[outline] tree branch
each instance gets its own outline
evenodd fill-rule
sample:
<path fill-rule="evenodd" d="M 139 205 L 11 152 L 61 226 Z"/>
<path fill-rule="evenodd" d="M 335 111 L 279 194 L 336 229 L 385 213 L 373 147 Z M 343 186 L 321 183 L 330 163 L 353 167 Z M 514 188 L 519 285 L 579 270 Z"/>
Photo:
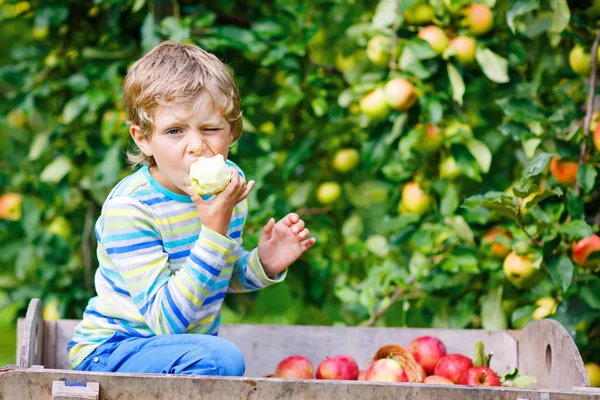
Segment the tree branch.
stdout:
<path fill-rule="evenodd" d="M 92 201 L 86 212 L 84 229 L 82 235 L 82 256 L 84 267 L 84 279 L 86 288 L 93 291 L 92 271 L 92 267 L 91 248 L 90 244 L 91 238 L 91 234 L 93 226 L 94 203 Z"/>
<path fill-rule="evenodd" d="M 594 107 L 597 69 L 597 51 L 600 38 L 600 27 L 596 33 L 591 52 L 591 72 L 590 85 L 587 104 L 586 114 L 584 122 L 584 139 L 582 143 L 579 161 L 581 167 L 584 163 L 587 144 L 592 115 Z M 575 187 L 575 191 L 579 196 L 580 190 L 580 182 L 577 180 Z"/>
<path fill-rule="evenodd" d="M 372 326 L 382 315 L 386 313 L 397 300 L 404 294 L 404 290 L 399 287 L 396 287 L 388 305 L 384 308 L 374 313 L 371 317 L 363 326 Z"/>
<path fill-rule="evenodd" d="M 390 63 L 389 68 L 390 66 L 390 72 L 389 74 L 392 78 L 395 73 L 397 65 L 396 60 L 397 57 L 396 52 L 398 41 L 398 37 L 397 32 L 399 25 L 399 17 L 398 13 L 400 6 L 400 0 L 396 0 L 395 8 L 395 12 L 394 23 L 392 29 L 393 38 L 392 43 L 391 56 Z"/>

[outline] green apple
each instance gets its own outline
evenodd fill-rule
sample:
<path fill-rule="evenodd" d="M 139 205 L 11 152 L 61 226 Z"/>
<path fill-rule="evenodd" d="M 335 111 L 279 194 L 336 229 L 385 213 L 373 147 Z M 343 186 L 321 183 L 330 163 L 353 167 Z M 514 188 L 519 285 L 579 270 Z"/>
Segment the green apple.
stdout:
<path fill-rule="evenodd" d="M 471 4 L 462 11 L 464 18 L 462 22 L 462 26 L 467 26 L 470 30 L 471 34 L 475 36 L 483 35 L 491 30 L 493 26 L 493 14 L 488 6 L 481 4 Z"/>
<path fill-rule="evenodd" d="M 557 303 L 555 299 L 551 297 L 545 297 L 538 299 L 535 303 L 538 307 L 533 313 L 533 320 L 539 320 L 544 318 L 555 313 L 557 307 Z"/>
<path fill-rule="evenodd" d="M 597 363 L 591 362 L 589 362 L 584 365 L 590 381 L 590 386 L 593 387 L 600 387 L 600 367 Z"/>
<path fill-rule="evenodd" d="M 68 240 L 71 236 L 72 231 L 70 223 L 62 216 L 57 216 L 47 227 L 48 232 L 54 235 L 56 235 L 66 240 Z"/>
<path fill-rule="evenodd" d="M 341 195 L 341 186 L 336 182 L 325 182 L 320 184 L 317 190 L 317 199 L 321 204 L 328 205 L 333 203 L 339 199 Z"/>
<path fill-rule="evenodd" d="M 528 255 L 519 255 L 513 251 L 507 255 L 503 263 L 503 271 L 508 281 L 514 286 L 518 288 L 525 289 L 533 287 L 540 281 L 543 276 L 541 268 L 535 266 L 533 258 Z"/>
<path fill-rule="evenodd" d="M 412 83 L 405 79 L 401 78 L 394 78 L 386 83 L 384 89 L 385 99 L 388 106 L 394 110 L 405 111 L 411 108 L 415 104 L 416 100 L 415 88 Z"/>
<path fill-rule="evenodd" d="M 569 53 L 569 63 L 573 71 L 579 75 L 586 77 L 591 74 L 591 57 L 590 53 L 586 52 L 582 45 L 576 45 Z"/>
<path fill-rule="evenodd" d="M 347 148 L 338 150 L 334 156 L 332 163 L 333 167 L 338 171 L 344 173 L 348 172 L 355 168 L 358 164 L 360 160 L 359 152 L 355 149 L 351 148 Z"/>
<path fill-rule="evenodd" d="M 418 37 L 428 42 L 434 51 L 441 53 L 445 50 L 448 45 L 448 38 L 445 33 L 442 29 L 438 27 L 433 25 L 429 25 L 418 32 Z"/>
<path fill-rule="evenodd" d="M 454 157 L 449 155 L 440 162 L 439 167 L 439 173 L 441 178 L 446 179 L 454 179 L 460 175 L 460 170 L 458 166 Z"/>
<path fill-rule="evenodd" d="M 434 10 L 429 4 L 425 3 L 419 3 L 412 6 L 407 10 L 406 10 L 404 15 L 406 20 L 409 24 L 416 25 L 424 25 L 431 22 L 434 17 Z"/>
<path fill-rule="evenodd" d="M 399 214 L 413 214 L 422 215 L 430 208 L 431 199 L 429 195 L 422 190 L 418 183 L 412 181 L 404 184 L 402 188 L 401 200 L 398 207 Z"/>
<path fill-rule="evenodd" d="M 476 42 L 474 38 L 466 36 L 459 36 L 450 41 L 449 47 L 454 49 L 456 58 L 460 64 L 464 65 L 472 63 L 475 59 L 476 46 Z"/>
<path fill-rule="evenodd" d="M 387 104 L 386 99 L 385 93 L 383 89 L 379 87 L 368 93 L 361 99 L 360 104 L 360 110 L 371 118 L 374 119 L 382 119 L 389 115 L 390 110 Z"/>
<path fill-rule="evenodd" d="M 369 60 L 376 65 L 382 66 L 386 66 L 389 64 L 391 56 L 391 51 L 393 44 L 392 39 L 386 36 L 382 35 L 378 35 L 373 37 L 368 41 L 367 46 L 366 53 Z"/>
<path fill-rule="evenodd" d="M 430 154 L 438 151 L 441 147 L 443 143 L 444 138 L 441 129 L 433 124 L 427 123 L 424 129 L 421 123 L 416 128 L 421 130 L 421 133 L 414 146 L 415 150 L 420 153 L 424 155 Z"/>

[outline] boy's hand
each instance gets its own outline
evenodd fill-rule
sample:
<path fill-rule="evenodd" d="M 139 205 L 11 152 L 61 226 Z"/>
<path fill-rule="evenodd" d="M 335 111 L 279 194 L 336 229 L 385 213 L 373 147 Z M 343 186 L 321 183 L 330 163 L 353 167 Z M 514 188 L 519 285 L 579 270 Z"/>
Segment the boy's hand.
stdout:
<path fill-rule="evenodd" d="M 208 201 L 204 201 L 198 193 L 189 185 L 187 189 L 190 196 L 197 209 L 203 225 L 220 234 L 226 236 L 229 226 L 234 206 L 240 202 L 247 198 L 254 185 L 253 179 L 246 184 L 245 179 L 236 171 L 232 167 L 232 178 L 229 184 L 224 190 Z"/>
<path fill-rule="evenodd" d="M 264 228 L 258 243 L 258 252 L 259 258 L 267 275 L 272 278 L 284 270 L 296 260 L 307 250 L 315 244 L 316 238 L 307 239 L 310 233 L 305 227 L 304 221 L 300 219 L 296 213 L 291 213 L 276 223 L 272 217 Z"/>

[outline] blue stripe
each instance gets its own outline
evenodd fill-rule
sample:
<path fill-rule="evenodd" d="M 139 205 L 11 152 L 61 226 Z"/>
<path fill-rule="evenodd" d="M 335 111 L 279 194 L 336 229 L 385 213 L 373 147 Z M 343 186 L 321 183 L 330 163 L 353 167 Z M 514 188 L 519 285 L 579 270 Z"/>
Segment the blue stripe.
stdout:
<path fill-rule="evenodd" d="M 145 200 L 139 200 L 141 203 L 146 205 L 149 206 L 156 204 L 172 201 L 168 198 L 163 196 L 164 197 L 153 198 Z"/>
<path fill-rule="evenodd" d="M 224 298 L 226 294 L 225 292 L 221 292 L 212 297 L 207 298 L 203 303 L 203 305 L 207 305 Z"/>
<path fill-rule="evenodd" d="M 237 238 L 241 237 L 241 233 L 243 232 L 239 231 L 234 231 L 236 232 L 231 232 L 229 235 L 229 237 L 233 239 L 237 239 Z"/>
<path fill-rule="evenodd" d="M 164 243 L 164 247 L 167 248 L 173 248 L 178 247 L 183 245 L 187 245 L 193 243 L 198 240 L 198 236 L 196 233 L 196 235 L 186 238 L 178 240 L 169 241 L 165 241 Z"/>
<path fill-rule="evenodd" d="M 87 307 L 83 314 L 87 314 L 95 316 L 99 318 L 106 319 L 107 319 L 107 317 L 95 311 L 88 308 Z"/>
<path fill-rule="evenodd" d="M 146 237 L 155 237 L 157 236 L 156 232 L 149 230 L 145 230 L 141 231 L 137 231 L 128 233 L 116 234 L 104 237 L 103 240 L 105 243 L 116 242 L 127 240 L 136 239 Z"/>
<path fill-rule="evenodd" d="M 126 246 L 106 248 L 107 254 L 120 254 L 134 251 L 153 247 L 158 246 L 162 246 L 162 240 L 153 240 L 155 241 L 144 242 Z"/>
<path fill-rule="evenodd" d="M 179 330 L 179 326 L 176 323 L 171 317 L 170 313 L 169 312 L 166 308 L 164 301 L 161 305 L 162 311 L 165 318 L 173 331 L 177 331 Z"/>
<path fill-rule="evenodd" d="M 234 220 L 232 220 L 229 226 L 229 230 L 230 229 L 234 228 L 243 224 L 245 218 L 241 217 Z"/>
<path fill-rule="evenodd" d="M 140 313 L 141 315 L 145 315 L 148 309 L 153 303 L 156 297 L 157 292 L 152 295 L 152 296 L 146 303 L 141 309 L 140 307 Z"/>
<path fill-rule="evenodd" d="M 190 254 L 190 260 L 202 267 L 204 269 L 211 274 L 215 276 L 219 275 L 221 271 L 218 270 L 214 268 L 202 260 L 197 257 L 193 254 Z"/>
<path fill-rule="evenodd" d="M 153 281 L 150 287 L 143 292 L 133 297 L 135 304 L 141 304 L 145 299 L 151 295 L 152 299 L 156 296 L 156 292 L 158 291 L 158 287 L 162 286 L 167 281 L 170 279 L 170 275 L 167 275 L 159 280 Z"/>
<path fill-rule="evenodd" d="M 179 252 L 171 253 L 169 253 L 169 258 L 172 259 L 187 258 L 190 254 L 190 250 L 188 249 L 189 250 L 184 250 Z"/>
<path fill-rule="evenodd" d="M 100 269 L 100 272 L 106 282 L 110 283 L 109 284 L 113 289 L 115 291 L 118 293 L 120 293 L 130 297 L 130 293 L 122 289 L 115 285 L 115 283 L 105 275 L 102 269 Z"/>
<path fill-rule="evenodd" d="M 179 309 L 173 300 L 171 296 L 169 287 L 168 284 L 165 288 L 165 294 L 168 302 L 175 315 L 179 320 L 184 327 L 185 331 L 190 324 L 188 320 L 181 313 Z"/>

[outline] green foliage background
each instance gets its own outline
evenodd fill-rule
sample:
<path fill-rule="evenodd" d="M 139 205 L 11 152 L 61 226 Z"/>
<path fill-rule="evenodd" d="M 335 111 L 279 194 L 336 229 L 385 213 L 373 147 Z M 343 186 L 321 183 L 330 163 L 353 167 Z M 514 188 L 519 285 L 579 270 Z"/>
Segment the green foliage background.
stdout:
<path fill-rule="evenodd" d="M 93 273 L 96 266 L 93 225 L 105 197 L 114 184 L 130 172 L 123 153 L 131 144 L 120 100 L 122 78 L 133 61 L 164 39 L 195 43 L 215 53 L 234 70 L 242 97 L 246 132 L 231 156 L 257 184 L 250 198 L 251 215 L 246 228 L 246 246 L 253 247 L 266 220 L 293 211 L 301 212 L 318 243 L 293 266 L 286 282 L 255 294 L 228 296 L 223 312 L 223 322 L 302 324 L 374 324 L 386 326 L 493 329 L 520 328 L 530 321 L 538 299 L 551 296 L 559 304 L 553 316 L 572 334 L 585 360 L 600 362 L 600 280 L 595 268 L 578 268 L 571 260 L 571 244 L 598 231 L 598 154 L 581 127 L 588 91 L 587 82 L 569 68 L 568 53 L 576 43 L 591 48 L 598 8 L 591 3 L 535 0 L 482 1 L 494 10 L 494 29 L 478 39 L 477 61 L 468 67 L 458 64 L 452 55 L 440 56 L 416 36 L 419 28 L 404 21 L 404 11 L 419 1 L 299 0 L 197 2 L 156 0 L 28 1 L 0 0 L 0 194 L 11 192 L 24 194 L 20 221 L 0 220 L 0 309 L 6 337 L 14 337 L 14 318 L 23 315 L 29 298 L 40 297 L 47 306 L 46 315 L 80 319 L 87 301 L 93 294 Z M 363 95 L 395 76 L 405 77 L 415 85 L 418 101 L 412 109 L 372 121 L 357 106 Z M 517 288 L 505 278 L 501 259 L 494 257 L 482 236 L 498 225 L 511 232 L 512 240 L 501 243 L 534 259 L 543 279 L 533 287 Z M 582 142 L 587 141 L 584 163 L 579 169 L 579 188 L 560 185 L 547 170 L 550 154 L 578 161 Z M 398 36 L 397 68 L 373 65 L 366 56 L 367 40 L 379 34 L 389 37 Z M 413 180 L 431 196 L 431 206 L 422 216 L 398 213 L 402 185 Z M 431 0 L 439 24 L 451 38 L 466 31 L 459 14 L 447 11 L 469 5 L 469 1 Z M 445 133 L 442 149 L 424 156 L 415 151 L 422 124 L 436 125 Z M 343 174 L 332 167 L 333 156 L 340 148 L 357 148 L 361 160 L 356 168 Z M 341 184 L 343 196 L 330 205 L 320 204 L 315 196 L 319 185 L 327 181 Z M 457 176 L 440 176 L 439 164 L 451 155 L 457 163 Z M 536 192 L 542 193 L 525 205 L 523 199 Z M 11 353 L 3 361 L 15 360 Z"/>

